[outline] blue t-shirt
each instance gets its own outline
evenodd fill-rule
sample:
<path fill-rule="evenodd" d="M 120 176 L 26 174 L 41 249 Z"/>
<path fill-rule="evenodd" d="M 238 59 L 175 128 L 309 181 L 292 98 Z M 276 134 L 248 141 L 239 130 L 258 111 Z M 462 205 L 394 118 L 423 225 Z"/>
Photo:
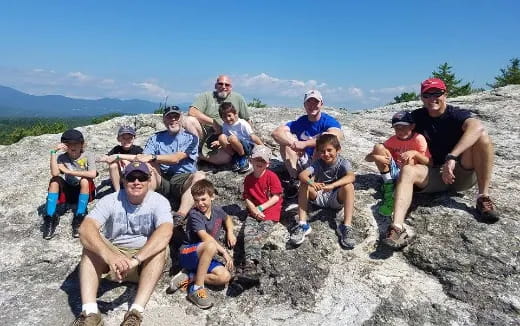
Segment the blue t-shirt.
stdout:
<path fill-rule="evenodd" d="M 286 124 L 290 129 L 290 132 L 296 136 L 298 140 L 303 141 L 308 140 L 317 136 L 331 128 L 336 128 L 341 129 L 340 123 L 333 117 L 321 111 L 321 115 L 319 120 L 314 122 L 309 120 L 307 115 L 302 116 L 295 121 L 291 121 Z M 306 148 L 305 150 L 310 159 L 312 156 L 315 148 Z"/>
<path fill-rule="evenodd" d="M 188 213 L 186 228 L 186 237 L 183 244 L 186 245 L 193 244 L 201 242 L 201 240 L 197 233 L 199 231 L 204 230 L 215 239 L 218 240 L 220 237 L 220 233 L 222 229 L 222 225 L 227 215 L 225 211 L 221 207 L 213 205 L 210 220 L 201 212 L 193 207 Z"/>
<path fill-rule="evenodd" d="M 171 165 L 165 164 L 160 164 L 160 168 L 163 175 L 170 176 L 182 173 L 193 173 L 197 171 L 196 164 L 198 156 L 198 137 L 195 136 L 183 130 L 174 135 L 170 134 L 167 130 L 165 131 L 157 132 L 148 139 L 143 152 L 145 154 L 166 155 L 179 152 L 186 153 L 187 157 L 176 164 Z"/>
<path fill-rule="evenodd" d="M 412 113 L 416 126 L 415 131 L 423 135 L 427 141 L 428 147 L 432 157 L 434 166 L 439 166 L 444 164 L 446 155 L 451 151 L 461 138 L 464 132 L 462 126 L 467 118 L 472 118 L 472 114 L 469 110 L 461 109 L 448 104 L 445 111 L 440 117 L 430 117 L 426 108 L 415 109 Z"/>

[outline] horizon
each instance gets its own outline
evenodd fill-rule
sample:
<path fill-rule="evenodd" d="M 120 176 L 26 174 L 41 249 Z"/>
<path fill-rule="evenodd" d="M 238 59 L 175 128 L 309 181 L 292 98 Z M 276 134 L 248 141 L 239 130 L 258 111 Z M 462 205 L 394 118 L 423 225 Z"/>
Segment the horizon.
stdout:
<path fill-rule="evenodd" d="M 434 4 L 406 1 L 396 4 L 384 2 L 372 4 L 335 1 L 318 4 L 309 1 L 208 3 L 197 1 L 186 3 L 159 2 L 146 4 L 117 1 L 106 3 L 80 3 L 61 1 L 50 3 L 30 2 L 4 2 L 0 23 L 5 35 L 1 43 L 0 84 L 33 95 L 58 95 L 79 99 L 134 99 L 162 103 L 167 95 L 169 104 L 192 103 L 198 94 L 212 89 L 217 75 L 226 74 L 233 78 L 233 91 L 241 93 L 249 103 L 254 97 L 271 107 L 302 107 L 303 93 L 309 89 L 318 89 L 323 94 L 325 106 L 354 110 L 375 108 L 387 104 L 403 92 L 418 92 L 420 83 L 446 61 L 463 84 L 471 81 L 473 88 L 485 88 L 516 57 L 520 57 L 520 43 L 518 39 L 520 3 L 513 1 L 459 1 L 454 3 L 444 0 Z"/>

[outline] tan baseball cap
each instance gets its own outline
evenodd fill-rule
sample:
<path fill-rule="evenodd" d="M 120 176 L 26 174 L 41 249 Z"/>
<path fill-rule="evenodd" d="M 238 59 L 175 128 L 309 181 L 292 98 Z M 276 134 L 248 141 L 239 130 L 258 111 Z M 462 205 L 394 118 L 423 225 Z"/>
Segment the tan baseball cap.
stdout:
<path fill-rule="evenodd" d="M 251 157 L 252 159 L 257 158 L 262 158 L 265 162 L 269 163 L 270 162 L 271 154 L 271 150 L 267 147 L 263 145 L 255 145 L 252 151 Z"/>

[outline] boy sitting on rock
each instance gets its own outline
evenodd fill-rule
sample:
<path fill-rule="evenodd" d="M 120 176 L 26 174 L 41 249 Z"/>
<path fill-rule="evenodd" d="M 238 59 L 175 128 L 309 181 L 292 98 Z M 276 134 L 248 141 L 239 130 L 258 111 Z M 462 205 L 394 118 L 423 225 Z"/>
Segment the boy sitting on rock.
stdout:
<path fill-rule="evenodd" d="M 271 150 L 267 147 L 263 145 L 255 145 L 252 151 L 251 159 L 253 167 L 253 172 L 245 177 L 244 182 L 244 189 L 243 196 L 248 213 L 248 216 L 244 222 L 244 241 L 245 263 L 242 273 L 245 278 L 257 280 L 259 273 L 258 265 L 261 260 L 261 250 L 264 245 L 265 239 L 272 229 L 275 223 L 279 222 L 280 218 L 282 202 L 282 195 L 283 191 L 280 180 L 276 174 L 267 168 L 269 166 L 271 155 Z"/>
<path fill-rule="evenodd" d="M 217 140 L 212 143 L 212 147 L 216 147 L 221 146 L 221 151 L 225 151 L 228 155 L 232 157 L 232 171 L 237 172 L 244 173 L 250 170 L 251 166 L 248 159 L 254 144 L 263 145 L 259 137 L 254 134 L 251 126 L 246 120 L 239 118 L 237 111 L 231 102 L 223 102 L 219 108 L 219 114 L 223 121 L 222 131 Z M 207 157 L 200 158 L 216 165 L 221 164 L 222 158 L 222 154 L 217 154 Z"/>
<path fill-rule="evenodd" d="M 84 151 L 84 139 L 82 133 L 77 130 L 71 129 L 66 131 L 62 134 L 60 143 L 50 150 L 50 169 L 52 177 L 49 183 L 48 193 L 46 203 L 46 213 L 44 217 L 43 232 L 43 238 L 49 240 L 54 237 L 56 228 L 59 223 L 59 218 L 56 214 L 57 205 L 65 203 L 74 204 L 78 204 L 72 222 L 72 236 L 76 238 L 79 236 L 78 229 L 86 214 L 88 203 L 94 199 L 95 193 L 95 188 L 93 180 L 97 175 L 94 156 Z M 59 151 L 64 152 L 58 155 Z"/>
<path fill-rule="evenodd" d="M 299 245 L 305 240 L 305 236 L 311 232 L 312 228 L 307 222 L 307 211 L 309 201 L 313 204 L 323 208 L 344 209 L 343 223 L 338 226 L 337 232 L 339 236 L 339 241 L 341 246 L 346 249 L 353 249 L 355 245 L 352 223 L 352 219 L 354 202 L 354 187 L 355 175 L 351 168 L 350 162 L 338 155 L 341 149 L 341 146 L 337 137 L 333 134 L 326 133 L 320 135 L 316 141 L 316 150 L 318 154 L 318 159 L 312 162 L 310 166 L 304 170 L 299 174 L 300 186 L 298 196 L 298 210 L 299 224 L 294 230 L 290 238 L 290 242 L 294 245 Z"/>
<path fill-rule="evenodd" d="M 399 177 L 400 169 L 405 165 L 423 164 L 428 166 L 431 156 L 428 150 L 426 140 L 423 135 L 414 132 L 415 124 L 411 113 L 407 111 L 399 111 L 392 118 L 392 126 L 395 131 L 395 135 L 391 137 L 382 144 L 375 144 L 372 152 L 365 157 L 366 161 L 375 163 L 383 179 L 383 184 L 381 188 L 383 195 L 383 201 L 378 210 L 379 214 L 386 216 L 391 216 L 393 212 L 394 200 L 393 196 L 394 190 L 394 184 Z"/>
<path fill-rule="evenodd" d="M 188 287 L 188 299 L 201 309 L 207 309 L 213 307 L 213 300 L 209 297 L 204 285 L 208 284 L 220 286 L 228 283 L 231 278 L 230 272 L 234 269 L 233 259 L 217 239 L 223 223 L 226 231 L 227 245 L 232 248 L 236 243 L 236 238 L 233 232 L 233 223 L 230 216 L 225 213 L 221 207 L 212 204 L 215 197 L 215 190 L 213 184 L 209 181 L 204 179 L 194 183 L 191 190 L 194 201 L 194 207 L 189 211 L 186 229 L 186 238 L 180 249 L 179 263 L 183 270 L 173 277 L 169 289 L 173 291 Z M 213 258 L 217 254 L 222 256 L 225 260 L 225 265 Z"/>
<path fill-rule="evenodd" d="M 136 133 L 134 128 L 130 126 L 121 126 L 118 131 L 117 140 L 120 144 L 111 149 L 108 154 L 100 157 L 97 161 L 109 163 L 109 172 L 113 187 L 115 192 L 119 191 L 121 186 L 121 177 L 126 165 L 135 160 L 137 154 L 141 154 L 143 151 L 142 147 L 133 144 L 135 139 Z"/>

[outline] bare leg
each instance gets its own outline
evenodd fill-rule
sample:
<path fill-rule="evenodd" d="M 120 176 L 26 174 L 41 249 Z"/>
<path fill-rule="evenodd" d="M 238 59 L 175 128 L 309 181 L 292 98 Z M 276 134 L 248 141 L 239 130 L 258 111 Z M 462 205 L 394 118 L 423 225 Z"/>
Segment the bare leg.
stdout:
<path fill-rule="evenodd" d="M 413 190 L 414 184 L 424 188 L 428 183 L 428 167 L 424 165 L 405 165 L 401 170 L 400 176 L 398 180 L 395 192 L 393 224 L 398 226 L 402 226 L 411 203 L 413 195 Z"/>
<path fill-rule="evenodd" d="M 224 285 L 230 282 L 231 276 L 230 272 L 223 266 L 219 266 L 219 267 L 214 268 L 211 272 L 206 274 L 205 282 L 206 284 L 215 285 Z"/>
<path fill-rule="evenodd" d="M 298 213 L 299 221 L 303 222 L 307 221 L 308 215 L 308 201 L 316 199 L 317 195 L 317 193 L 314 189 L 314 188 L 309 186 L 308 184 L 303 184 L 303 182 L 300 186 L 298 194 Z"/>
<path fill-rule="evenodd" d="M 376 144 L 373 149 L 372 154 L 374 155 L 378 155 L 385 156 L 391 159 L 391 155 L 389 151 L 381 144 Z M 375 163 L 378 169 L 381 173 L 386 173 L 390 171 L 389 166 L 390 168 L 389 164 L 386 164 L 375 161 L 374 163 Z"/>
<path fill-rule="evenodd" d="M 493 169 L 494 151 L 490 138 L 487 133 L 483 133 L 471 148 L 462 154 L 461 161 L 462 166 L 467 169 L 474 169 L 476 174 L 479 194 L 489 195 L 489 186 Z"/>
<path fill-rule="evenodd" d="M 143 264 L 139 279 L 138 287 L 134 303 L 139 305 L 145 307 L 153 291 L 163 272 L 166 261 L 166 249 L 164 249 L 158 253 L 154 256 L 146 260 Z"/>
<path fill-rule="evenodd" d="M 198 181 L 206 178 L 205 173 L 201 171 L 197 171 L 190 176 L 187 180 L 184 185 L 184 190 L 181 199 L 180 208 L 179 206 L 178 214 L 183 215 L 181 216 L 186 216 L 188 212 L 193 206 L 194 202 L 191 192 L 191 187 L 194 183 Z"/>
<path fill-rule="evenodd" d="M 202 128 L 200 123 L 195 117 L 187 116 L 183 116 L 182 121 L 182 125 L 186 131 L 190 133 L 199 137 L 199 139 L 202 138 L 203 134 Z"/>
<path fill-rule="evenodd" d="M 338 194 L 338 198 L 340 203 L 344 204 L 344 219 L 343 224 L 348 225 L 352 225 L 353 210 L 354 204 L 354 186 L 350 183 L 340 188 Z"/>
<path fill-rule="evenodd" d="M 244 156 L 245 154 L 244 148 L 243 147 L 238 137 L 234 136 L 229 136 L 228 139 L 230 145 L 234 152 L 235 152 L 240 156 Z"/>
<path fill-rule="evenodd" d="M 96 301 L 97 292 L 99 285 L 99 280 L 102 274 L 103 273 L 108 272 L 108 265 L 102 260 L 100 256 L 86 249 L 83 249 L 82 255 L 80 263 L 80 283 L 81 299 L 83 304 L 88 303 L 95 303 Z"/>
<path fill-rule="evenodd" d="M 112 183 L 113 187 L 116 192 L 120 190 L 120 171 L 119 164 L 116 162 L 114 162 L 109 165 L 109 173 Z"/>
<path fill-rule="evenodd" d="M 195 277 L 194 283 L 198 286 L 203 287 L 206 279 L 207 271 L 214 256 L 217 252 L 216 244 L 212 241 L 208 242 L 204 242 L 200 244 L 197 248 L 197 253 L 199 260 Z"/>

